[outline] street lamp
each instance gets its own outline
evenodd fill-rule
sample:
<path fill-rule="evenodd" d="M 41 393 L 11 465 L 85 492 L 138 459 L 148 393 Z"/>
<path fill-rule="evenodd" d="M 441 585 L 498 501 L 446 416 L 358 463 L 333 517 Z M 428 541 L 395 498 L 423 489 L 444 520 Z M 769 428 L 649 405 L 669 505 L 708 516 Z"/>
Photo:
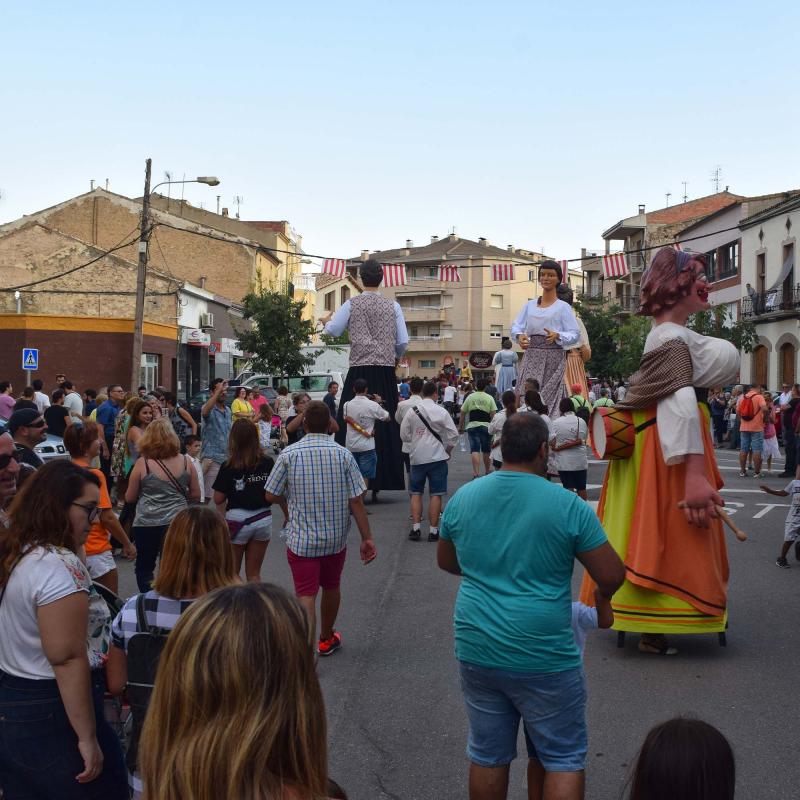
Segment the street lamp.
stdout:
<path fill-rule="evenodd" d="M 138 385 L 140 378 L 143 337 L 144 308 L 148 254 L 150 198 L 155 189 L 162 185 L 169 184 L 201 183 L 210 186 L 217 186 L 220 182 L 216 176 L 199 176 L 195 179 L 176 181 L 164 181 L 158 184 L 151 190 L 150 186 L 151 172 L 151 159 L 147 158 L 146 164 L 144 193 L 142 199 L 143 206 L 141 219 L 140 238 L 139 242 L 135 313 L 133 339 L 130 386 L 132 391 Z"/>

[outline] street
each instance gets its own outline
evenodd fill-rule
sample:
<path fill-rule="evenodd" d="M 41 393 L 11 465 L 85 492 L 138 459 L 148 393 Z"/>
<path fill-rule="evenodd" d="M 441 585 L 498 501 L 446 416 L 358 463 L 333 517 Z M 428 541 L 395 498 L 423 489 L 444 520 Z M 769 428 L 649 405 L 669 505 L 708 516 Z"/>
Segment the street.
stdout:
<path fill-rule="evenodd" d="M 744 544 L 728 537 L 731 568 L 728 645 L 720 648 L 715 635 L 673 637 L 680 654 L 671 658 L 639 654 L 636 635 L 629 636 L 624 650 L 616 647 L 616 633 L 602 630 L 589 635 L 585 659 L 589 690 L 588 715 L 590 741 L 586 797 L 595 800 L 619 799 L 631 764 L 647 731 L 655 724 L 678 714 L 695 715 L 715 725 L 731 740 L 737 758 L 737 797 L 762 799 L 795 797 L 798 777 L 793 681 L 797 666 L 797 612 L 800 582 L 800 566 L 790 554 L 790 570 L 775 567 L 788 503 L 760 492 L 752 478 L 738 478 L 737 454 L 723 449 L 717 456 L 726 485 L 723 495 L 738 524 L 750 537 Z M 466 725 L 453 653 L 451 619 L 458 580 L 435 567 L 435 544 L 408 541 L 408 507 L 405 493 L 381 493 L 379 504 L 372 506 L 370 520 L 379 554 L 376 562 L 364 568 L 357 557 L 357 533 L 351 533 L 351 549 L 342 582 L 343 603 L 337 627 L 343 635 L 343 649 L 332 658 L 320 660 L 318 669 L 327 704 L 330 775 L 346 789 L 351 800 L 453 800 L 466 797 Z M 262 577 L 292 590 L 283 542 L 276 536 L 268 549 Z M 468 453 L 454 452 L 449 483 L 452 492 L 471 475 Z M 524 742 L 520 736 L 509 797 L 524 798 Z M 123 596 L 136 592 L 131 563 L 119 559 Z M 590 499 L 597 500 L 605 464 L 590 463 Z M 774 475 L 763 482 L 781 489 L 787 481 Z M 576 590 L 582 573 L 578 564 L 573 578 Z M 492 526 L 492 508 L 486 508 L 486 526 Z M 772 473 L 782 470 L 782 459 Z"/>

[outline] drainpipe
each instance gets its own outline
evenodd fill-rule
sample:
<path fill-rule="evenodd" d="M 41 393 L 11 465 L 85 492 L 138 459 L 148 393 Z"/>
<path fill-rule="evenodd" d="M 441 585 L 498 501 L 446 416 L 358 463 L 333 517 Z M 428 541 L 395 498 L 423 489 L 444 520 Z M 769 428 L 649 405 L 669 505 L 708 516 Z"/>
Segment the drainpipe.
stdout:
<path fill-rule="evenodd" d="M 17 289 L 14 294 L 15 299 L 16 303 L 16 313 L 21 315 L 22 311 L 21 296 L 20 292 Z"/>

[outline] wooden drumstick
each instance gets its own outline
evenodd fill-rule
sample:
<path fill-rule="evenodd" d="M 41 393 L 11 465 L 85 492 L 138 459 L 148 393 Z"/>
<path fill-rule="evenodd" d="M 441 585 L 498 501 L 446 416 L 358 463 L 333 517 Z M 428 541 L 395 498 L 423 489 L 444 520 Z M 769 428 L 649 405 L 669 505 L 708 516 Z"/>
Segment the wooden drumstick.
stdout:
<path fill-rule="evenodd" d="M 726 512 L 722 506 L 716 505 L 715 508 L 720 518 L 726 526 L 727 525 L 734 534 L 738 541 L 742 542 L 747 540 L 747 534 L 742 531 L 738 527 L 732 520 L 730 516 Z M 682 509 L 686 508 L 686 503 L 680 502 L 677 506 Z"/>

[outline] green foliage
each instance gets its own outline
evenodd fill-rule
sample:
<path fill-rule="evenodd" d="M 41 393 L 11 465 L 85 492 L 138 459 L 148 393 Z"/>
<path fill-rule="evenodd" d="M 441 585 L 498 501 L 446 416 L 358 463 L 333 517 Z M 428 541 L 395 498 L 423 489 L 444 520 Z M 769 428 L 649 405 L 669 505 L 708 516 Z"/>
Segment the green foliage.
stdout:
<path fill-rule="evenodd" d="M 255 371 L 273 375 L 301 375 L 314 361 L 319 352 L 302 353 L 300 348 L 308 344 L 315 330 L 314 322 L 301 318 L 306 302 L 294 300 L 290 295 L 280 292 L 266 291 L 261 288 L 256 292 L 251 292 L 243 298 L 244 318 L 253 321 L 252 330 L 239 331 L 238 347 L 251 354 L 251 364 Z"/>
<path fill-rule="evenodd" d="M 341 351 L 341 346 L 350 344 L 349 335 L 349 331 L 345 329 L 341 336 L 335 337 L 324 333 L 320 335 L 320 339 L 324 344 L 333 348 L 333 349 Z"/>
<path fill-rule="evenodd" d="M 613 377 L 619 380 L 630 377 L 639 367 L 643 352 L 646 339 L 652 327 L 652 320 L 648 317 L 641 317 L 632 315 L 619 325 L 614 336 L 617 350 L 615 356 Z"/>
<path fill-rule="evenodd" d="M 744 320 L 734 322 L 729 318 L 727 307 L 723 306 L 714 306 L 711 310 L 699 312 L 691 316 L 687 322 L 687 327 L 698 333 L 731 341 L 741 352 L 751 353 L 758 343 L 758 336 L 754 326 L 751 322 Z"/>
<path fill-rule="evenodd" d="M 606 308 L 602 299 L 594 299 L 588 298 L 580 301 L 576 301 L 574 305 L 576 312 L 583 322 L 587 332 L 592 352 L 591 359 L 585 364 L 588 375 L 607 379 L 615 375 L 616 342 L 615 337 L 619 324 L 620 306 L 616 305 Z"/>

